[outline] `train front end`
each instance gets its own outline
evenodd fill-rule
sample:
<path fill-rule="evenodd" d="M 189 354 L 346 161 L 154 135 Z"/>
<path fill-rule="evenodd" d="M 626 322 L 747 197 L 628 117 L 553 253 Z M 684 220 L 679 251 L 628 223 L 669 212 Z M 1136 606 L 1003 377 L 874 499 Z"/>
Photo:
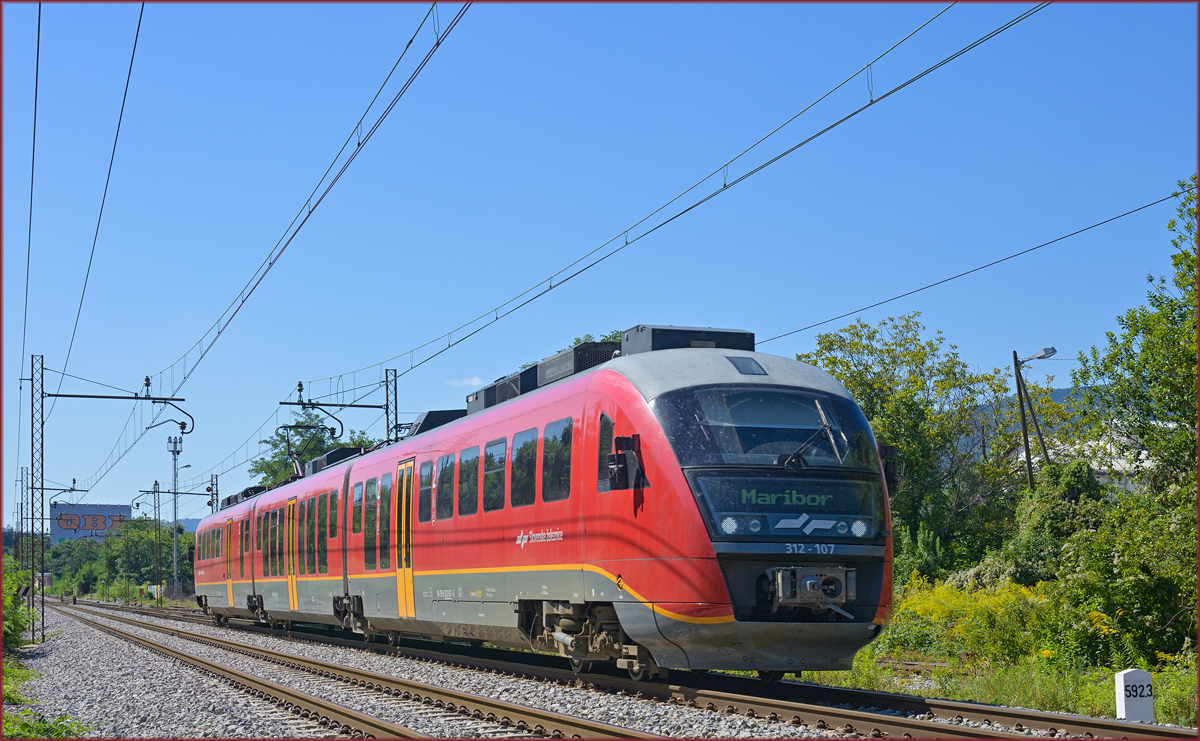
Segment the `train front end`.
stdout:
<path fill-rule="evenodd" d="M 763 672 L 849 670 L 856 652 L 879 635 L 890 614 L 892 591 L 892 555 L 888 503 L 878 446 L 863 413 L 847 391 L 826 372 L 794 360 L 744 350 L 680 350 L 644 354 L 644 368 L 622 368 L 645 397 L 677 461 L 681 475 L 707 530 L 717 568 L 727 590 L 732 616 L 702 621 L 670 614 L 684 610 L 655 609 L 654 621 L 664 643 L 680 649 L 693 669 L 754 669 Z M 686 379 L 688 384 L 673 388 L 673 379 Z"/>

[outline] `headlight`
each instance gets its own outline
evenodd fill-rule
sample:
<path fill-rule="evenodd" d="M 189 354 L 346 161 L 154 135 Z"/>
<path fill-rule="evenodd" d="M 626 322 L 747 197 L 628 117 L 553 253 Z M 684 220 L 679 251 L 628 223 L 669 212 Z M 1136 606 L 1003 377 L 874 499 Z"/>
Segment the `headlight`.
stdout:
<path fill-rule="evenodd" d="M 836 526 L 837 533 L 844 535 L 849 531 L 849 525 L 844 521 L 839 521 Z"/>
<path fill-rule="evenodd" d="M 753 519 L 749 521 L 748 527 L 750 531 L 754 533 L 758 533 L 762 528 L 762 524 L 761 520 L 757 519 Z"/>
<path fill-rule="evenodd" d="M 731 517 L 726 517 L 721 521 L 720 528 L 726 534 L 735 534 L 739 529 L 739 523 L 736 518 L 729 516 Z"/>
<path fill-rule="evenodd" d="M 855 520 L 851 527 L 851 530 L 854 536 L 858 537 L 862 537 L 866 535 L 869 529 L 866 523 L 861 520 Z"/>

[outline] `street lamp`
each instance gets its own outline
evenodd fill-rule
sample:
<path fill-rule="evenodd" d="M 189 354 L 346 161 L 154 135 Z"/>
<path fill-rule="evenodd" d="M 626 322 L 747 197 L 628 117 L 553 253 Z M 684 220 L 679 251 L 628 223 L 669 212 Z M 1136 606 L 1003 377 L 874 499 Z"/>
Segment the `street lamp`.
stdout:
<path fill-rule="evenodd" d="M 1035 431 L 1045 464 L 1051 463 L 1032 404 L 1025 390 L 1020 368 L 1025 364 L 1033 360 L 1048 358 L 1056 354 L 1056 348 L 1048 346 L 1025 358 L 1019 359 L 1014 349 L 1013 353 L 1014 373 L 1016 384 L 1024 447 L 1028 486 L 1031 491 L 1034 487 L 1034 482 L 1024 404 L 1028 403 L 1030 415 L 1033 421 Z"/>

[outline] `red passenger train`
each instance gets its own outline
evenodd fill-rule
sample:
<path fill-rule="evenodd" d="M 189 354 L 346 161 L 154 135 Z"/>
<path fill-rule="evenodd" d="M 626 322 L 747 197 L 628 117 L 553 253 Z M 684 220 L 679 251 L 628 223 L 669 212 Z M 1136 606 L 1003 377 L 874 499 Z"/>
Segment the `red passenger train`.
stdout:
<path fill-rule="evenodd" d="M 761 673 L 849 669 L 855 652 L 877 636 L 889 617 L 892 592 L 892 544 L 884 467 L 867 421 L 846 390 L 827 373 L 795 360 L 754 352 L 753 333 L 641 325 L 624 333 L 621 342 L 581 344 L 467 397 L 469 409 L 428 413 L 398 442 L 339 461 L 346 448 L 309 463 L 306 474 L 270 490 L 247 489 L 200 523 L 195 566 L 198 603 L 221 623 L 231 616 L 338 625 L 361 634 L 460 640 L 559 652 L 575 665 L 610 660 L 639 677 L 669 669 L 757 669 Z"/>

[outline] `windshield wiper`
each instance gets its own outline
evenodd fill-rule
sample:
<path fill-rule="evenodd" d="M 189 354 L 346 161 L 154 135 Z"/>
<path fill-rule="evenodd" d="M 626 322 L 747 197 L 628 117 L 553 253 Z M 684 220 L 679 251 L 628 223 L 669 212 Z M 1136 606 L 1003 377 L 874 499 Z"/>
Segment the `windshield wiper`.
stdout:
<path fill-rule="evenodd" d="M 804 453 L 814 446 L 821 438 L 824 435 L 829 434 L 832 428 L 830 424 L 824 423 L 803 443 L 798 448 L 785 458 L 781 456 L 780 467 L 789 467 L 794 462 L 799 462 L 804 469 L 808 466 L 807 461 L 803 458 Z"/>

